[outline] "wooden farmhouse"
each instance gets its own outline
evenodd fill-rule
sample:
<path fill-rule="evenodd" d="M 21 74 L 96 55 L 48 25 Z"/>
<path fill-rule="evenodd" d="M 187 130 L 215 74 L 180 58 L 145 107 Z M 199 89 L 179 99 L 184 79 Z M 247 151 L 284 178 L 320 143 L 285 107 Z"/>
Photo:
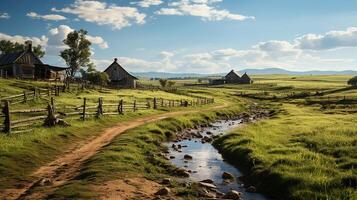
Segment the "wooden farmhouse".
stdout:
<path fill-rule="evenodd" d="M 23 51 L 11 53 L 0 55 L 0 77 L 7 77 L 24 79 L 45 80 L 63 80 L 65 75 L 65 71 L 67 68 L 58 67 L 45 64 L 32 52 L 32 44 L 28 43 L 27 49 Z"/>
<path fill-rule="evenodd" d="M 231 70 L 225 77 L 225 83 L 228 84 L 252 84 L 253 82 L 253 80 L 245 73 L 241 76 L 236 72 L 233 70 Z"/>
<path fill-rule="evenodd" d="M 232 70 L 225 76 L 225 80 L 226 84 L 236 84 L 240 83 L 241 79 L 240 75 L 236 72 L 233 70 Z"/>
<path fill-rule="evenodd" d="M 103 72 L 106 72 L 108 74 L 110 81 L 111 85 L 116 87 L 129 88 L 136 88 L 136 82 L 137 78 L 130 74 L 117 62 L 117 58 L 115 58 L 113 63 Z"/>
<path fill-rule="evenodd" d="M 249 77 L 247 73 L 246 74 L 245 72 L 241 78 L 241 84 L 252 84 L 253 82 L 253 80 Z"/>

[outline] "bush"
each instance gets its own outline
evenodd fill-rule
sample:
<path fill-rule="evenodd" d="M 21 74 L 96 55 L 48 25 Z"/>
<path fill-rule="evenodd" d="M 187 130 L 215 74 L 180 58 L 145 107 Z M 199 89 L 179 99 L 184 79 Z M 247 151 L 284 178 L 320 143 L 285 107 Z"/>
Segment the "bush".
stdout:
<path fill-rule="evenodd" d="M 104 72 L 90 72 L 92 73 L 88 73 L 87 76 L 88 81 L 89 81 L 93 84 L 95 84 L 103 86 L 107 85 L 110 82 L 108 74 Z"/>
<path fill-rule="evenodd" d="M 355 86 L 353 87 L 357 86 L 357 76 L 354 77 L 349 80 L 348 80 L 347 84 L 348 82 L 348 85 Z"/>
<path fill-rule="evenodd" d="M 165 88 L 163 87 L 166 87 L 168 81 L 165 79 L 161 79 L 159 80 L 161 87 Z"/>

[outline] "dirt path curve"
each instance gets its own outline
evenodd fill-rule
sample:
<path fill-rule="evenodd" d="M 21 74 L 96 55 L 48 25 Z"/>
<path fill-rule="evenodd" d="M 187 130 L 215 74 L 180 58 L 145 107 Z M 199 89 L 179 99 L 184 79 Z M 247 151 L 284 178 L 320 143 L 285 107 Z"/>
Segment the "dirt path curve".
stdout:
<path fill-rule="evenodd" d="M 142 125 L 148 123 L 176 116 L 187 114 L 219 109 L 227 107 L 229 105 L 225 103 L 225 104 L 209 108 L 197 110 L 191 110 L 177 111 L 144 117 L 125 122 L 120 122 L 116 125 L 110 128 L 105 129 L 99 136 L 89 139 L 83 143 L 79 144 L 76 148 L 60 156 L 53 161 L 46 165 L 41 167 L 32 174 L 32 181 L 20 189 L 17 188 L 5 190 L 0 196 L 0 200 L 13 200 L 42 199 L 59 187 L 77 175 L 83 162 L 87 160 L 98 152 L 103 147 L 111 142 L 115 137 L 128 130 Z"/>

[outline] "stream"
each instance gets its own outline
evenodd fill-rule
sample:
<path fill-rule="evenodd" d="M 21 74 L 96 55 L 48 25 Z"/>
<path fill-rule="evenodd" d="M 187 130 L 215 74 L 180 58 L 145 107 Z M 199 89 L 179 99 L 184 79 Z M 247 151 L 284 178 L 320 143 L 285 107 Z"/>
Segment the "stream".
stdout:
<path fill-rule="evenodd" d="M 185 138 L 181 140 L 168 143 L 170 160 L 176 167 L 182 168 L 191 173 L 188 179 L 192 181 L 197 182 L 207 179 L 213 180 L 216 186 L 218 191 L 225 193 L 233 189 L 241 193 L 244 200 L 267 200 L 264 196 L 258 193 L 250 193 L 243 187 L 243 183 L 238 180 L 238 177 L 243 175 L 238 169 L 223 160 L 222 155 L 215 149 L 211 143 L 207 142 L 202 143 L 202 138 Z M 232 129 L 238 127 L 242 122 L 241 118 L 234 120 L 220 120 L 212 123 L 210 127 L 202 127 L 197 129 L 185 130 L 187 132 L 200 135 L 198 137 L 209 138 L 223 134 Z M 227 172 L 231 174 L 235 177 L 235 181 L 226 182 L 222 177 L 222 172 Z M 184 159 L 184 155 L 188 155 L 192 156 L 192 159 Z"/>

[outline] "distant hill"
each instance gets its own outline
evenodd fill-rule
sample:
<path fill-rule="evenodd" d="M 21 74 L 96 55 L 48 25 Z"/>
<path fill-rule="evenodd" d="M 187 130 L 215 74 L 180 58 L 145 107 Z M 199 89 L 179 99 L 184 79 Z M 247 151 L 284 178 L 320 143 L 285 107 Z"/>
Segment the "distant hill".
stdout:
<path fill-rule="evenodd" d="M 257 75 L 266 74 L 275 74 L 294 75 L 347 75 L 345 74 L 353 75 L 357 75 L 357 71 L 350 70 L 336 71 L 319 71 L 315 70 L 311 71 L 304 71 L 300 72 L 296 71 L 291 71 L 279 68 L 267 68 L 263 69 L 249 69 L 241 70 L 240 73 L 244 73 L 245 72 L 249 74 Z"/>
<path fill-rule="evenodd" d="M 316 71 L 318 70 L 310 71 L 304 71 L 300 72 L 296 71 L 291 71 L 279 68 L 267 68 L 263 69 L 250 69 L 240 70 L 239 73 L 243 74 L 245 71 L 247 74 L 254 75 L 275 74 L 292 75 L 357 75 L 357 71 L 350 70 L 336 71 Z M 133 73 L 134 75 L 135 76 L 143 78 L 191 78 L 208 77 L 212 77 L 223 76 L 227 73 L 208 74 L 192 73 L 176 73 L 156 72 L 136 72 L 138 73 Z"/>
<path fill-rule="evenodd" d="M 175 73 L 157 72 L 133 72 L 132 74 L 135 76 L 145 78 L 188 78 L 193 77 L 191 78 L 206 77 L 214 75 L 212 74 L 208 74 L 190 73 Z"/>

